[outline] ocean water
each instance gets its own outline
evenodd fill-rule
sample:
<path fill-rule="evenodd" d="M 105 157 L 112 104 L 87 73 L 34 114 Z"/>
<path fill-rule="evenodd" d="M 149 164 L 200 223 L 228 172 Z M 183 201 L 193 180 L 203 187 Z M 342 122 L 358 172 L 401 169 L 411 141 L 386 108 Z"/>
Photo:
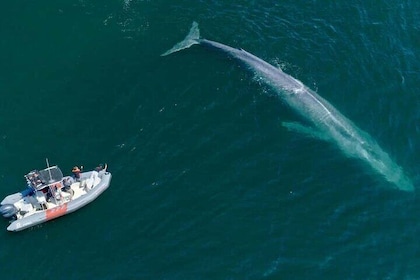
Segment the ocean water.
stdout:
<path fill-rule="evenodd" d="M 83 165 L 88 169 L 107 161 L 113 178 L 110 188 L 91 204 L 72 214 L 18 233 L 6 232 L 7 221 L 0 222 L 0 279 L 420 279 L 420 202 L 417 194 L 420 184 L 420 2 L 414 1 L 252 1 L 152 1 L 11 1 L 2 3 L 0 10 L 0 197 L 23 189 L 25 172 L 45 166 L 45 157 L 68 173 L 74 165 Z M 370 134 L 411 179 L 416 189 L 412 192 L 400 191 L 359 161 L 347 157 L 332 144 L 289 131 L 280 124 L 284 121 L 299 121 L 299 117 L 270 89 L 234 60 L 199 46 L 165 57 L 159 56 L 186 36 L 193 21 L 198 21 L 202 37 L 249 51 L 303 82 L 332 104 L 359 127 Z"/>

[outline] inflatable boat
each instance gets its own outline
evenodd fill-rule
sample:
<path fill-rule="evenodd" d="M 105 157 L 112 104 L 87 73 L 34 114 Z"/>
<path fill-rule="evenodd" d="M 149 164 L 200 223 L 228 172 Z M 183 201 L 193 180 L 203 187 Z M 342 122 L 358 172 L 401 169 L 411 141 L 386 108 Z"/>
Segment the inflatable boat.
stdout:
<path fill-rule="evenodd" d="M 0 213 L 4 218 L 9 219 L 10 223 L 6 230 L 11 231 L 20 231 L 70 213 L 88 204 L 94 200 L 109 187 L 112 175 L 107 170 L 107 165 L 103 166 L 101 165 L 93 170 L 85 172 L 77 168 L 77 172 L 73 172 L 73 176 L 63 176 L 62 172 L 58 166 L 49 166 L 47 160 L 47 168 L 42 170 L 34 170 L 25 175 L 27 184 L 27 188 L 22 191 L 6 196 L 0 204 Z"/>

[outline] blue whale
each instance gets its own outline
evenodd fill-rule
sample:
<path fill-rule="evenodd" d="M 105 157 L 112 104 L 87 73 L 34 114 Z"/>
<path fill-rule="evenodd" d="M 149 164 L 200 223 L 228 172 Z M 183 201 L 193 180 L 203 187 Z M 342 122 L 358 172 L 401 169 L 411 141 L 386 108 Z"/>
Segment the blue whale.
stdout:
<path fill-rule="evenodd" d="M 265 61 L 242 49 L 238 49 L 213 41 L 200 38 L 200 34 L 197 23 L 193 22 L 192 28 L 184 40 L 176 44 L 174 47 L 162 54 L 164 56 L 190 47 L 197 44 L 210 47 L 221 51 L 238 60 L 244 64 L 262 81 L 272 88 L 284 102 L 290 106 L 294 111 L 308 121 L 309 127 L 297 122 L 283 122 L 282 125 L 292 131 L 303 133 L 312 137 L 328 141 L 335 144 L 348 157 L 359 159 L 365 163 L 398 189 L 406 191 L 414 191 L 414 187 L 411 181 L 406 175 L 401 167 L 392 160 L 387 153 L 383 151 L 373 138 L 367 133 L 358 128 L 355 124 L 344 116 L 328 102 L 301 82 Z"/>

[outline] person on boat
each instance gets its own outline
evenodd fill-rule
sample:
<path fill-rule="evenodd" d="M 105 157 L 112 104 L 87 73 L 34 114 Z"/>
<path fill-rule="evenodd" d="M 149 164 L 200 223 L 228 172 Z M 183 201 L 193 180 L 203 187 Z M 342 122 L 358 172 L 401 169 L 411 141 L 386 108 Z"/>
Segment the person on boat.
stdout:
<path fill-rule="evenodd" d="M 44 183 L 41 179 L 40 176 L 39 172 L 38 170 L 34 170 L 29 173 L 28 173 L 27 177 L 29 180 L 31 185 L 35 188 L 40 185 Z"/>
<path fill-rule="evenodd" d="M 107 167 L 107 166 L 106 162 L 104 166 L 102 163 L 98 165 L 95 169 L 95 171 L 99 173 L 100 172 L 104 170 L 106 171 Z"/>
<path fill-rule="evenodd" d="M 35 186 L 38 186 L 44 183 L 41 179 L 40 176 L 39 172 L 36 172 L 34 175 L 33 179 L 34 181 Z"/>
<path fill-rule="evenodd" d="M 74 178 L 70 176 L 67 176 L 63 178 L 63 187 L 64 185 L 63 190 L 65 191 L 69 190 L 71 186 L 75 181 L 75 179 Z"/>
<path fill-rule="evenodd" d="M 74 166 L 72 170 L 72 171 L 73 176 L 72 174 L 73 179 L 77 182 L 80 182 L 80 176 L 81 170 L 78 166 Z"/>
<path fill-rule="evenodd" d="M 92 172 L 90 178 L 94 183 L 99 177 L 99 173 L 105 171 L 106 171 L 107 167 L 107 164 L 105 164 L 105 167 L 103 164 L 99 164 Z"/>

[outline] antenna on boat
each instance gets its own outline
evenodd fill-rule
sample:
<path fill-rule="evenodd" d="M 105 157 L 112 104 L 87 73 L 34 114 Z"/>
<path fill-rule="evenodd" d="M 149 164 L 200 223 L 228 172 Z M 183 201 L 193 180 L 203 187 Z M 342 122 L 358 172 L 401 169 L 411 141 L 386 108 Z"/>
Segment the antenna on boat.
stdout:
<path fill-rule="evenodd" d="M 48 169 L 49 174 L 50 178 L 50 182 L 52 182 L 53 181 L 50 167 L 48 158 L 46 158 L 47 169 Z"/>

